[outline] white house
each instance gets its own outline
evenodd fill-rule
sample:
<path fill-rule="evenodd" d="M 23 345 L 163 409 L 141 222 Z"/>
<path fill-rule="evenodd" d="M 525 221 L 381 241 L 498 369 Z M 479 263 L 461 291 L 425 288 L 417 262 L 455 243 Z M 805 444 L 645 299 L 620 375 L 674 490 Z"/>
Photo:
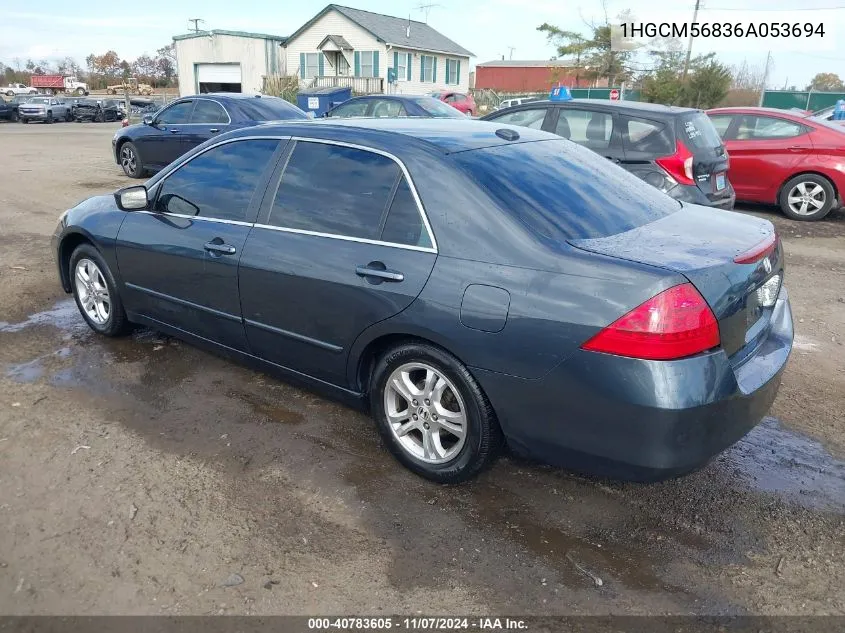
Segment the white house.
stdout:
<path fill-rule="evenodd" d="M 281 44 L 285 41 L 284 37 L 264 34 L 219 30 L 213 30 L 174 36 L 180 92 L 181 96 L 210 92 L 229 92 L 260 93 L 263 87 L 263 76 L 285 74 L 285 56 Z"/>
<path fill-rule="evenodd" d="M 472 53 L 424 23 L 342 6 L 330 4 L 287 38 L 283 45 L 287 75 L 299 75 L 301 87 L 349 86 L 357 93 L 379 93 L 422 94 L 438 90 L 467 91 L 469 86 L 469 63 Z"/>

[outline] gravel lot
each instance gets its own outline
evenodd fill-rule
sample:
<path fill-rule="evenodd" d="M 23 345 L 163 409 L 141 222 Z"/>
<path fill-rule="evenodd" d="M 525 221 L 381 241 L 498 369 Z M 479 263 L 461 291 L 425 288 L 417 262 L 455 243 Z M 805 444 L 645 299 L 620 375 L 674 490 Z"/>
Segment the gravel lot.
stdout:
<path fill-rule="evenodd" d="M 432 485 L 403 470 L 380 448 L 374 426 L 361 414 L 147 330 L 121 341 L 92 335 L 58 284 L 48 240 L 60 212 L 82 199 L 129 183 L 109 156 L 113 124 L 0 125 L 0 531 L 0 614 L 36 614 L 507 613 L 516 614 L 688 613 L 845 614 L 845 251 L 845 212 L 811 225 L 787 221 L 774 208 L 749 210 L 778 224 L 788 255 L 787 281 L 796 320 L 796 347 L 770 418 L 704 470 L 682 479 L 654 485 L 635 485 L 589 479 L 507 457 L 473 483 L 454 488 Z"/>

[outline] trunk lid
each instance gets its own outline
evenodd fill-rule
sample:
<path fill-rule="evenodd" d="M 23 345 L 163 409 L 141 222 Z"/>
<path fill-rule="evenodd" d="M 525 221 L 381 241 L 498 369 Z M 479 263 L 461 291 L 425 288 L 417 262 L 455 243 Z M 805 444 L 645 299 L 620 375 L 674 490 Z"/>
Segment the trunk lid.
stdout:
<path fill-rule="evenodd" d="M 730 190 L 727 174 L 729 163 L 728 155 L 724 145 L 715 128 L 706 114 L 700 111 L 692 111 L 678 116 L 676 123 L 677 129 L 675 133 L 693 155 L 693 178 L 697 187 L 712 201 L 729 196 Z"/>
<path fill-rule="evenodd" d="M 775 231 L 771 222 L 734 213 L 686 204 L 678 212 L 632 230 L 606 237 L 587 239 L 569 240 L 570 244 L 579 249 L 663 268 L 684 275 L 698 290 L 711 307 L 719 323 L 722 346 L 731 357 L 744 348 L 748 354 L 765 335 L 772 308 L 761 305 L 757 290 L 776 274 L 783 280 L 783 253 L 779 241 L 771 254 L 753 263 L 739 264 L 734 261 L 737 256 L 747 252 L 773 236 Z"/>

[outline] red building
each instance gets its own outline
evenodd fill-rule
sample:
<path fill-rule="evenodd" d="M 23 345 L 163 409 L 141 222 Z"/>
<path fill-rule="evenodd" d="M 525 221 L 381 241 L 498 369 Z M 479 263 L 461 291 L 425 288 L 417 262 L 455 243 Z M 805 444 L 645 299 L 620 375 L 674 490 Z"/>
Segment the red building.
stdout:
<path fill-rule="evenodd" d="M 475 89 L 491 89 L 500 93 L 524 93 L 547 92 L 554 86 L 563 85 L 570 87 L 588 87 L 590 82 L 580 76 L 576 84 L 576 76 L 585 74 L 585 68 L 575 68 L 573 62 L 568 60 L 496 60 L 475 65 Z"/>

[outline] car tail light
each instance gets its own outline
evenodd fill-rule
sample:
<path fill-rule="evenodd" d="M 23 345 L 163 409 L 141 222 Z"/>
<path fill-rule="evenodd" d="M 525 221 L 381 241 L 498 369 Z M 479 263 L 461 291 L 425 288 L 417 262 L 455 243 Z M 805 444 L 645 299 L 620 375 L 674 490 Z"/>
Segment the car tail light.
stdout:
<path fill-rule="evenodd" d="M 777 247 L 780 238 L 776 231 L 764 240 L 748 250 L 736 256 L 733 261 L 739 264 L 751 264 L 762 260 L 772 254 Z"/>
<path fill-rule="evenodd" d="M 656 159 L 656 163 L 669 173 L 676 180 L 682 184 L 688 185 L 695 184 L 693 172 L 693 155 L 685 145 L 680 140 L 676 140 L 676 151 L 674 154 Z"/>
<path fill-rule="evenodd" d="M 628 357 L 652 360 L 667 360 L 683 358 L 717 347 L 720 343 L 720 337 L 718 323 L 710 307 L 692 284 L 686 283 L 665 290 L 632 310 L 601 331 L 582 345 L 582 349 Z"/>

